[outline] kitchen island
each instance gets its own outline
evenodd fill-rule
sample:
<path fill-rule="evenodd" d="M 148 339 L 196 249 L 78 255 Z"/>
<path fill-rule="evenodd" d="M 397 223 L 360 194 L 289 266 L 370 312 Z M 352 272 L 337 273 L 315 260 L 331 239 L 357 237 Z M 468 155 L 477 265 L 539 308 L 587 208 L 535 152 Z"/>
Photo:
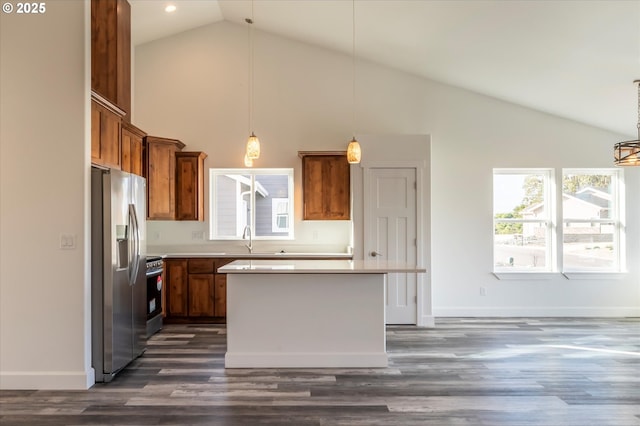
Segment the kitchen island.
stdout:
<path fill-rule="evenodd" d="M 387 367 L 385 324 L 385 279 L 387 273 L 400 272 L 423 273 L 427 270 L 411 265 L 380 261 L 324 260 L 237 260 L 217 269 L 221 273 L 227 274 L 227 351 L 225 357 L 225 368 L 269 368 L 360 367 Z"/>

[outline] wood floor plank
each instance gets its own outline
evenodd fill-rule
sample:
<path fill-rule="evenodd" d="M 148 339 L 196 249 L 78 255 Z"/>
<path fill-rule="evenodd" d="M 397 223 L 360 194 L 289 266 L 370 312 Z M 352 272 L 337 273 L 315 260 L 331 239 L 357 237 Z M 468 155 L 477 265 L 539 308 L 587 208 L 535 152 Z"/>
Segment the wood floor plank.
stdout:
<path fill-rule="evenodd" d="M 387 326 L 388 368 L 276 369 L 225 369 L 226 331 L 224 324 L 168 324 L 150 339 L 147 351 L 107 384 L 98 384 L 86 391 L 0 391 L 0 424 L 21 426 L 84 425 L 293 425 L 308 426 L 345 425 L 526 426 L 640 426 L 640 318 L 449 318 L 436 320 L 436 327 Z"/>

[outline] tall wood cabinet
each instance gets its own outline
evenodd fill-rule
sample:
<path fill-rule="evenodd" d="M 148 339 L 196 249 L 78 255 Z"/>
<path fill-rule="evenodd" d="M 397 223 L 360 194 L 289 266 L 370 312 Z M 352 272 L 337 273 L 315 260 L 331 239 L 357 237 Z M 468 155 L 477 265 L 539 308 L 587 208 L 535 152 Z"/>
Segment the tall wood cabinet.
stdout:
<path fill-rule="evenodd" d="M 298 153 L 302 160 L 303 200 L 303 220 L 350 220 L 350 166 L 346 158 L 346 152 L 325 152 L 306 151 Z"/>
<path fill-rule="evenodd" d="M 145 176 L 147 180 L 147 218 L 151 220 L 175 220 L 176 216 L 175 182 L 176 172 L 176 153 L 182 150 L 185 146 L 180 140 L 151 136 L 144 137 L 144 147 L 145 151 L 144 160 L 144 164 Z"/>
<path fill-rule="evenodd" d="M 176 159 L 176 220 L 187 220 L 204 221 L 204 161 L 207 156 L 205 152 L 190 152 L 183 151 L 175 153 Z"/>
<path fill-rule="evenodd" d="M 131 105 L 131 13 L 130 6 L 127 0 L 91 0 L 91 32 L 92 36 L 91 49 L 91 86 L 93 90 L 116 105 L 124 111 L 123 121 L 130 121 Z"/>

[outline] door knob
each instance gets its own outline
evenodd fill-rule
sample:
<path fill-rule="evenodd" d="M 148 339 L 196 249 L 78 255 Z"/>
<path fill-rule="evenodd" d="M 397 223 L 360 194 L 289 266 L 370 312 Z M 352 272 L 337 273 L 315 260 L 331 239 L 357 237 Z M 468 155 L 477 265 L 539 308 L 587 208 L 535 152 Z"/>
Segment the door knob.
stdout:
<path fill-rule="evenodd" d="M 370 254 L 371 258 L 372 257 L 382 256 L 382 254 L 376 251 L 371 251 Z"/>

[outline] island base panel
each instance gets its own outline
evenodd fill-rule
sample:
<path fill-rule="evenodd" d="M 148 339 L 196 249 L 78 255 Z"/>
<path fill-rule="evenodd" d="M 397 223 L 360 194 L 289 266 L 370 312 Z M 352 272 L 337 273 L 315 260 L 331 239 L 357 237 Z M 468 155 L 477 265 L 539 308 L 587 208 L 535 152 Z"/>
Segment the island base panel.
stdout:
<path fill-rule="evenodd" d="M 385 324 L 384 288 L 385 274 L 266 274 L 229 274 L 227 290 L 227 352 L 225 358 L 225 368 L 345 367 L 387 367 Z"/>

